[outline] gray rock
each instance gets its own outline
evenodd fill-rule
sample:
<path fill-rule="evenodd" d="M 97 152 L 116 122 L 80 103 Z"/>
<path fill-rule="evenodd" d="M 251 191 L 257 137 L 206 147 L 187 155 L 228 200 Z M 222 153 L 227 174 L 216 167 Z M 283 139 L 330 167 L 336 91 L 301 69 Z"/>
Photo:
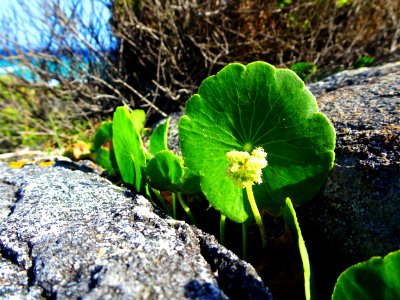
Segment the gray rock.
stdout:
<path fill-rule="evenodd" d="M 322 94 L 318 97 L 319 107 L 333 123 L 336 130 L 337 138 L 335 166 L 331 173 L 327 184 L 315 203 L 309 207 L 304 209 L 304 222 L 312 224 L 323 231 L 326 239 L 333 240 L 349 255 L 353 255 L 359 259 L 366 259 L 373 255 L 384 255 L 389 252 L 400 248 L 400 100 L 400 63 L 395 69 L 391 65 L 391 73 L 374 79 L 367 83 L 339 88 L 334 91 Z"/>
<path fill-rule="evenodd" d="M 308 87 L 313 94 L 317 96 L 324 93 L 336 90 L 342 87 L 356 85 L 366 85 L 374 83 L 379 81 L 381 77 L 389 75 L 393 73 L 398 73 L 400 68 L 400 62 L 394 62 L 379 66 L 366 68 L 366 67 L 352 70 L 348 70 L 337 73 L 327 77 L 317 82 L 309 84 Z"/>
<path fill-rule="evenodd" d="M 98 299 L 273 299 L 252 267 L 218 244 L 214 238 L 183 222 L 171 219 L 155 208 L 144 198 L 133 194 L 127 190 L 116 186 L 92 172 L 70 169 L 73 164 L 56 164 L 50 167 L 40 167 L 34 164 L 18 169 L 12 169 L 0 162 L 0 283 L 0 298 L 5 299 L 44 299 L 48 298 L 63 299 L 69 298 Z"/>
<path fill-rule="evenodd" d="M 335 165 L 323 190 L 312 204 L 298 209 L 298 215 L 314 266 L 319 272 L 320 282 L 330 282 L 332 287 L 339 273 L 352 264 L 368 259 L 373 256 L 384 256 L 392 251 L 400 249 L 400 63 L 363 70 L 352 77 L 353 85 L 339 85 L 334 81 L 326 80 L 323 84 L 336 87 L 332 91 L 321 93 L 317 98 L 321 111 L 325 113 L 332 122 L 336 130 L 337 138 Z M 335 79 L 347 77 L 348 73 L 336 75 Z M 359 79 L 360 74 L 367 80 Z"/>

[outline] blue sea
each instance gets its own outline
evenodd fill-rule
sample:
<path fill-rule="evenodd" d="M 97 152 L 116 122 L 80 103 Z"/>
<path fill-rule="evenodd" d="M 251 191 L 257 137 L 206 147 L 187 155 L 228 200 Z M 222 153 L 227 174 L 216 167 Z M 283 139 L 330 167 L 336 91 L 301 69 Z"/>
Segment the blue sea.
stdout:
<path fill-rule="evenodd" d="M 29 82 L 38 82 L 42 81 L 32 70 L 22 63 L 17 60 L 12 62 L 6 59 L 0 59 L 0 76 L 7 75 L 15 76 L 26 80 Z M 66 77 L 72 77 L 79 80 L 78 74 L 87 69 L 86 61 L 88 61 L 88 57 L 84 57 L 84 62 L 81 63 L 72 67 L 70 62 L 68 58 L 64 57 L 61 60 L 62 64 L 57 64 L 53 62 L 49 61 L 41 62 L 42 67 L 44 66 L 48 69 L 50 73 L 57 74 L 57 76 Z M 53 79 L 48 82 L 49 85 L 57 85 L 58 83 L 57 79 Z M 32 65 L 39 68 L 39 62 L 33 59 L 32 60 Z"/>

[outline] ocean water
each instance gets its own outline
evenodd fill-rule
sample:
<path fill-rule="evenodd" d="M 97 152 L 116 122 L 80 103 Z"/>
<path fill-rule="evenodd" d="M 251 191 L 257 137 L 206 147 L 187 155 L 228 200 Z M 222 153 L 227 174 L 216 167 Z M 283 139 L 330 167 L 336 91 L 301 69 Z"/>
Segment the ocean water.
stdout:
<path fill-rule="evenodd" d="M 71 67 L 71 63 L 68 58 L 64 57 L 61 60 L 61 65 L 50 61 L 43 61 L 39 63 L 37 60 L 32 59 L 31 61 L 33 66 L 39 68 L 39 65 L 43 66 L 47 69 L 50 74 L 54 74 L 54 77 L 58 76 L 72 78 L 79 80 L 79 75 L 83 72 L 87 71 L 87 62 L 90 60 L 86 57 L 84 57 L 82 62 Z M 0 76 L 9 75 L 18 77 L 23 78 L 29 82 L 38 82 L 42 81 L 40 77 L 33 71 L 21 62 L 17 61 L 10 61 L 6 59 L 0 59 Z M 57 79 L 53 79 L 48 82 L 49 85 L 57 85 L 58 83 Z"/>

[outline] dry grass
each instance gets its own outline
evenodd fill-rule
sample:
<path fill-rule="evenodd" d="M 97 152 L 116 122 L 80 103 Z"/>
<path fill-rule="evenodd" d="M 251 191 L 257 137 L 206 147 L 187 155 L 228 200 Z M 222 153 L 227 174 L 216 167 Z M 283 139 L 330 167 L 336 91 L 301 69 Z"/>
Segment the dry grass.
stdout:
<path fill-rule="evenodd" d="M 256 60 L 263 60 L 280 67 L 289 67 L 296 62 L 305 61 L 312 62 L 318 66 L 319 74 L 332 72 L 339 69 L 350 67 L 360 57 L 364 55 L 378 57 L 390 54 L 399 49 L 400 13 L 400 4 L 398 0 L 354 0 L 340 8 L 334 0 L 295 1 L 290 5 L 279 8 L 277 1 L 247 0 L 243 1 L 171 0 L 167 1 L 149 0 L 115 0 L 114 4 L 113 17 L 114 33 L 121 41 L 120 53 L 121 71 L 125 73 L 127 81 L 148 97 L 162 100 L 155 103 L 164 111 L 174 110 L 188 98 L 206 76 L 214 73 L 230 62 L 239 62 L 246 63 Z"/>

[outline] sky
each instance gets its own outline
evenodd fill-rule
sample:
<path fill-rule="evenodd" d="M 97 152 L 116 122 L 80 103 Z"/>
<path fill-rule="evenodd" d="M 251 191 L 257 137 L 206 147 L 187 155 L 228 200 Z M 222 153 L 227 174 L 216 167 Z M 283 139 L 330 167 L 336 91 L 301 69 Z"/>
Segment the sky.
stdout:
<path fill-rule="evenodd" d="M 99 15 L 102 21 L 101 24 L 96 25 L 102 39 L 108 40 L 108 36 L 107 25 L 110 15 L 109 11 L 103 3 L 108 1 L 96 0 L 21 0 L 0 0 L 0 39 L 4 33 L 11 39 L 18 39 L 19 43 L 26 47 L 38 48 L 47 42 L 51 29 L 57 29 L 56 27 L 52 28 L 48 26 L 39 25 L 42 23 L 35 21 L 33 25 L 31 20 L 37 20 L 44 17 L 42 8 L 43 6 L 43 1 L 48 2 L 54 1 L 59 2 L 67 15 L 71 15 L 71 7 L 77 3 L 82 10 L 83 14 L 83 19 L 86 24 L 89 24 L 94 15 Z M 29 7 L 31 11 L 27 14 L 23 8 L 19 5 L 20 1 Z M 21 26 L 10 26 L 10 24 L 16 24 Z M 12 13 L 14 9 L 15 14 Z"/>

